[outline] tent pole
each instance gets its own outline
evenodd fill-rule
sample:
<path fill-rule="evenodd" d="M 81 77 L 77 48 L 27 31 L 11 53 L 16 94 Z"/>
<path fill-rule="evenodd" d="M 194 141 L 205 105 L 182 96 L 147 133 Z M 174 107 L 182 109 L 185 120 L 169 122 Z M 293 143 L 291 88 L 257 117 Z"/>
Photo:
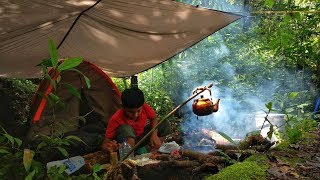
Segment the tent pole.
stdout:
<path fill-rule="evenodd" d="M 131 75 L 131 86 L 130 84 L 131 88 L 135 87 L 133 88 L 138 88 L 138 81 L 137 76 L 133 75 L 132 77 Z"/>
<path fill-rule="evenodd" d="M 201 90 L 197 92 L 191 96 L 185 101 L 178 106 L 168 114 L 160 121 L 159 121 L 157 125 L 150 130 L 144 137 L 142 137 L 140 141 L 136 143 L 134 147 L 124 156 L 123 160 L 127 158 L 130 154 L 134 152 L 134 151 L 145 139 L 151 135 L 151 133 L 155 131 L 162 122 L 163 122 L 173 114 L 179 109 L 192 99 L 204 91 L 212 87 L 213 85 L 213 83 L 210 83 L 210 84 Z"/>

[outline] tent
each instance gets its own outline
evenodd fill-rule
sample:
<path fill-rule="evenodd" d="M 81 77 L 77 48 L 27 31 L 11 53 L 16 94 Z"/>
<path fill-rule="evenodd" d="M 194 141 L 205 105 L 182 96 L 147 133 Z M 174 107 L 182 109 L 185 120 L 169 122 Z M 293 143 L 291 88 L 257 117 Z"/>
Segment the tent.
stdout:
<path fill-rule="evenodd" d="M 54 119 L 54 127 L 63 124 L 61 132 L 53 132 L 57 135 L 58 133 L 66 135 L 76 135 L 86 142 L 89 145 L 82 148 L 78 147 L 73 149 L 73 153 L 83 153 L 92 151 L 100 147 L 99 146 L 104 137 L 106 126 L 110 117 L 120 106 L 120 93 L 118 89 L 112 81 L 100 68 L 89 62 L 84 61 L 76 68 L 91 80 L 91 87 L 87 89 L 83 76 L 74 71 L 66 71 L 61 74 L 61 82 L 58 84 L 67 83 L 72 85 L 80 91 L 82 96 L 80 100 L 67 91 L 68 90 L 62 86 L 58 87 L 55 92 L 54 89 L 47 79 L 42 80 L 33 100 L 31 110 L 32 124 L 27 135 L 27 142 L 30 144 L 37 144 L 37 137 L 40 135 L 50 135 L 51 131 L 52 120 Z M 44 94 L 48 95 L 51 91 L 62 100 L 66 106 L 62 107 L 57 106 L 54 112 L 52 108 L 44 97 L 39 94 Z M 85 121 L 77 117 L 84 116 Z M 54 77 L 54 72 L 50 72 L 51 76 Z M 83 152 L 75 151 L 77 150 L 81 150 Z"/>
<path fill-rule="evenodd" d="M 48 38 L 53 39 L 58 47 L 61 58 L 74 57 L 81 57 L 95 64 L 112 77 L 121 77 L 130 76 L 146 70 L 159 64 L 240 18 L 240 15 L 197 7 L 169 0 L 53 0 L 8 0 L 0 2 L 0 57 L 1 61 L 0 76 L 5 77 L 11 77 L 30 78 L 41 77 L 41 69 L 35 66 L 43 59 L 49 57 L 48 44 Z"/>

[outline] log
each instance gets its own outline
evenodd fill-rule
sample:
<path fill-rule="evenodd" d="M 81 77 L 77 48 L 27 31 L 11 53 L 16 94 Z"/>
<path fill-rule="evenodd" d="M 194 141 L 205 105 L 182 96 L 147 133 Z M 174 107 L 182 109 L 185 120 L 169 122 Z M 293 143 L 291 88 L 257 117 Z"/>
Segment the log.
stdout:
<path fill-rule="evenodd" d="M 203 163 L 202 165 L 198 167 L 193 169 L 192 172 L 193 175 L 200 173 L 207 173 L 214 174 L 220 171 L 219 170 L 219 169 L 217 165 L 210 163 Z"/>
<path fill-rule="evenodd" d="M 83 156 L 83 157 L 85 161 L 85 165 L 79 170 L 83 173 L 91 173 L 94 164 L 108 164 L 110 161 L 110 155 L 101 151 L 96 151 L 98 152 L 91 153 Z"/>
<path fill-rule="evenodd" d="M 184 157 L 185 156 L 198 160 L 200 162 L 205 163 L 203 162 L 219 163 L 223 163 L 227 162 L 227 159 L 223 157 L 219 156 L 214 156 L 201 153 L 190 150 L 185 150 L 181 151 L 181 153 Z"/>
<path fill-rule="evenodd" d="M 128 159 L 127 159 L 109 168 L 106 175 L 103 179 L 106 180 L 124 180 L 128 179 L 132 180 L 139 179 L 136 174 L 136 165 L 135 161 Z"/>
<path fill-rule="evenodd" d="M 162 161 L 159 163 L 157 164 L 160 166 L 166 166 L 175 167 L 184 168 L 193 167 L 200 166 L 201 164 L 200 162 L 187 160 L 177 161 L 179 160 L 172 160 L 170 161 Z"/>
<path fill-rule="evenodd" d="M 217 144 L 216 146 L 216 150 L 217 149 L 224 151 L 227 150 L 231 150 L 231 149 L 235 150 L 239 149 L 236 145 L 230 144 L 226 145 L 222 144 Z"/>
<path fill-rule="evenodd" d="M 268 150 L 272 147 L 271 146 L 275 144 L 275 142 L 270 142 L 264 145 L 255 145 L 250 147 L 250 149 L 251 149 L 255 150 L 259 152 L 263 152 Z"/>

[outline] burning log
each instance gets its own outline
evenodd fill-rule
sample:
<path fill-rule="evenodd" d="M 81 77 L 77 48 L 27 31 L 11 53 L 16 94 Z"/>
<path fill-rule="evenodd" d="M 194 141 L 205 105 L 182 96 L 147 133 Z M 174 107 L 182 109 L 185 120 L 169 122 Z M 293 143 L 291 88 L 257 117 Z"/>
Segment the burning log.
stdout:
<path fill-rule="evenodd" d="M 204 162 L 215 163 L 223 163 L 227 162 L 227 159 L 223 157 L 219 156 L 217 156 L 209 155 L 197 152 L 190 150 L 184 150 L 180 152 L 182 153 L 181 154 L 185 156 L 190 157 L 199 161 L 199 162 L 206 163 Z"/>

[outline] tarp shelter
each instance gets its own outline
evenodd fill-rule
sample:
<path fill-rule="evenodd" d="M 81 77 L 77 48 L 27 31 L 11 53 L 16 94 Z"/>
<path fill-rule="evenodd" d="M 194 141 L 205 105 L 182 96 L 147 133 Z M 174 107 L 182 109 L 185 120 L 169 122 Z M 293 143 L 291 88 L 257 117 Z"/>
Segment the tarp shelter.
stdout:
<path fill-rule="evenodd" d="M 49 56 L 48 45 L 48 39 L 52 38 L 58 46 L 60 58 L 75 57 L 81 57 L 95 64 L 112 77 L 121 77 L 133 75 L 155 66 L 191 46 L 241 17 L 240 15 L 197 7 L 169 0 L 67 0 L 6 0 L 0 2 L 0 76 L 30 78 L 41 76 L 41 70 L 35 66 Z"/>
<path fill-rule="evenodd" d="M 82 75 L 74 71 L 66 71 L 61 74 L 61 81 L 56 91 L 54 89 L 48 80 L 44 79 L 41 83 L 33 100 L 31 110 L 32 123 L 27 136 L 27 141 L 37 143 L 37 138 L 40 135 L 50 135 L 52 125 L 56 127 L 62 125 L 63 128 L 54 128 L 62 130 L 59 132 L 54 132 L 56 135 L 60 133 L 66 135 L 76 135 L 86 142 L 89 146 L 84 146 L 84 144 L 78 143 L 78 146 L 82 146 L 84 148 L 78 147 L 73 149 L 72 153 L 83 153 L 92 151 L 100 148 L 108 121 L 113 114 L 120 106 L 120 93 L 118 89 L 112 81 L 100 68 L 89 62 L 85 61 L 76 68 L 91 80 L 91 87 L 88 88 Z M 47 95 L 52 92 L 65 104 L 65 107 L 60 106 L 50 106 L 46 98 L 44 98 L 43 94 Z M 67 83 L 75 87 L 80 92 L 82 97 L 81 100 L 74 96 L 62 85 L 63 83 Z M 54 78 L 55 74 L 52 70 L 50 73 L 52 78 Z M 80 116 L 84 116 L 85 120 L 79 118 Z M 53 107 L 56 109 L 53 111 Z"/>

